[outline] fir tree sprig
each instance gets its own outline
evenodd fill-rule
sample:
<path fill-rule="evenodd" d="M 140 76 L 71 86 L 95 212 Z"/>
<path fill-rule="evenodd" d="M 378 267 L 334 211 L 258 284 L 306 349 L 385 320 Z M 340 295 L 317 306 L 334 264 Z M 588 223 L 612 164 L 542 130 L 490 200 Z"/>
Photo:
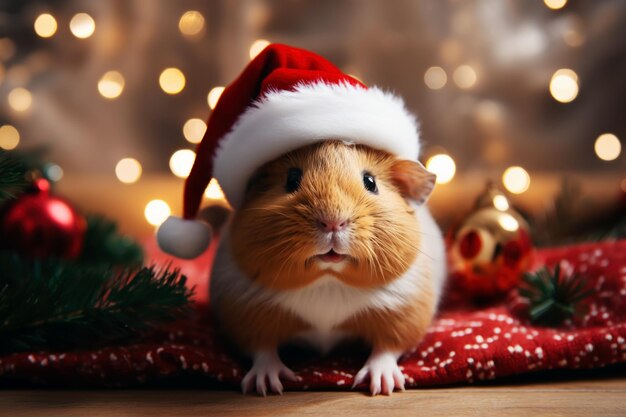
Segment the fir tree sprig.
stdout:
<path fill-rule="evenodd" d="M 4 150 L 0 149 L 0 203 L 8 199 L 17 197 L 28 185 L 27 178 L 26 180 L 27 167 L 25 163 L 19 158 L 14 157 L 12 154 Z"/>
<path fill-rule="evenodd" d="M 158 325 L 182 316 L 190 310 L 190 298 L 192 291 L 185 286 L 186 278 L 177 271 L 152 267 L 132 270 L 119 270 L 106 265 L 95 265 L 91 267 L 56 259 L 33 260 L 24 258 L 14 253 L 0 252 L 0 352 L 86 348 L 120 342 L 152 329 Z"/>
<path fill-rule="evenodd" d="M 84 238 L 83 247 L 78 262 L 91 264 L 98 263 L 130 267 L 141 265 L 143 260 L 143 250 L 134 240 L 126 236 L 120 234 L 116 223 L 102 216 L 93 214 L 87 216 L 87 227 Z"/>
<path fill-rule="evenodd" d="M 578 275 L 567 276 L 561 273 L 561 265 L 557 264 L 552 271 L 545 267 L 533 273 L 525 273 L 524 278 L 525 286 L 519 289 L 520 295 L 528 300 L 530 304 L 529 310 L 531 321 L 538 324 L 557 326 L 565 320 L 584 313 L 584 307 L 580 302 L 593 293 L 588 287 L 587 280 Z"/>

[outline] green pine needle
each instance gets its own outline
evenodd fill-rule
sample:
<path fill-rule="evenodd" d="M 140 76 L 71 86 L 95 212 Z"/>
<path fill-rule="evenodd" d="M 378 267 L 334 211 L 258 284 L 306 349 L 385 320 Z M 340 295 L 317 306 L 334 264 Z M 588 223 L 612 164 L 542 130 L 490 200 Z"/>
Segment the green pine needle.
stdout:
<path fill-rule="evenodd" d="M 26 179 L 27 167 L 20 159 L 15 157 L 10 153 L 1 149 L 0 150 L 0 203 L 9 199 L 15 198 L 27 187 L 28 183 Z"/>
<path fill-rule="evenodd" d="M 189 312 L 192 291 L 185 287 L 186 278 L 174 270 L 147 268 L 123 270 L 104 265 L 88 266 L 54 259 L 30 260 L 10 252 L 0 252 L 0 352 L 86 348 L 120 342 L 144 333 L 167 321 L 173 320 Z"/>
<path fill-rule="evenodd" d="M 578 275 L 566 276 L 562 275 L 560 265 L 557 264 L 552 272 L 546 267 L 532 273 L 528 273 L 524 275 L 525 286 L 518 291 L 522 297 L 528 299 L 530 305 L 529 310 L 531 321 L 537 324 L 552 325 L 559 325 L 565 320 L 583 313 L 583 307 L 580 302 L 592 294 L 593 290 L 587 288 L 587 281 Z"/>
<path fill-rule="evenodd" d="M 83 248 L 78 262 L 91 264 L 98 263 L 106 263 L 114 265 L 119 265 L 131 267 L 141 265 L 143 261 L 143 250 L 133 239 L 119 234 L 116 223 L 98 215 L 87 215 L 87 228 L 84 239 Z"/>

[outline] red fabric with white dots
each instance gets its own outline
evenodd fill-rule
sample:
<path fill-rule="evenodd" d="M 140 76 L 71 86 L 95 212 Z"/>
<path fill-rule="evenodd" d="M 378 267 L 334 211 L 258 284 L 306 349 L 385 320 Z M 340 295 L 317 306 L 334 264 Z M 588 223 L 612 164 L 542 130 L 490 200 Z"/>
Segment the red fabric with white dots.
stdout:
<path fill-rule="evenodd" d="M 460 383 L 471 383 L 542 370 L 595 368 L 626 361 L 626 239 L 615 243 L 603 243 L 542 250 L 537 253 L 535 266 L 560 262 L 565 269 L 585 275 L 595 286 L 596 293 L 587 300 L 590 313 L 559 328 L 533 327 L 524 316 L 525 307 L 514 291 L 506 301 L 495 306 L 470 310 L 443 310 L 434 322 L 422 343 L 398 362 L 407 377 L 407 388 Z M 141 342 L 125 346 L 105 348 L 97 351 L 20 353 L 0 358 L 0 386 L 11 386 L 19 383 L 28 385 L 98 387 L 134 386 L 172 381 L 209 381 L 215 386 L 229 388 L 238 386 L 248 364 L 230 353 L 227 347 L 222 345 L 205 318 L 200 314 L 198 320 L 181 323 L 162 330 Z M 363 351 L 353 354 L 344 352 L 325 357 L 290 355 L 284 362 L 304 379 L 298 383 L 285 382 L 286 389 L 349 389 L 354 375 L 363 364 L 367 354 Z M 205 268 L 193 263 L 183 265 L 187 272 L 197 271 L 196 279 L 202 279 Z"/>

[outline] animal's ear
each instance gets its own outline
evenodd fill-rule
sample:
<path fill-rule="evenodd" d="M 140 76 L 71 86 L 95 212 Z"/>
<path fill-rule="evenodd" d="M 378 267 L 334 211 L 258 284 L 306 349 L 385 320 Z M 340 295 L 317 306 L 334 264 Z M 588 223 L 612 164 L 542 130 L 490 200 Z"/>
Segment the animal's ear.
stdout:
<path fill-rule="evenodd" d="M 420 162 L 407 160 L 398 160 L 394 162 L 392 169 L 392 177 L 394 182 L 404 197 L 412 200 L 419 204 L 423 204 L 428 199 L 434 188 L 436 175 L 427 170 Z"/>

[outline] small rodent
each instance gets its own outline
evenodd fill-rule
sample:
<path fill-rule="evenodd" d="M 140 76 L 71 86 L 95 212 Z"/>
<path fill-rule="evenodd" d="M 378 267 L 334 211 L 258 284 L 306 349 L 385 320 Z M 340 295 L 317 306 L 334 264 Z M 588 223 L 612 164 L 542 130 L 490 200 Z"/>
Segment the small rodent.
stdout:
<path fill-rule="evenodd" d="M 211 303 L 221 327 L 238 347 L 253 358 L 253 365 L 242 381 L 243 392 L 254 391 L 264 395 L 269 391 L 282 393 L 281 378 L 296 380 L 297 376 L 283 364 L 278 354 L 278 347 L 293 341 L 304 341 L 325 353 L 345 338 L 360 338 L 372 347 L 371 355 L 355 377 L 353 386 L 369 379 L 371 394 L 390 394 L 395 389 L 404 389 L 404 377 L 397 364 L 398 358 L 421 340 L 435 313 L 441 293 L 445 274 L 444 244 L 440 231 L 424 203 L 434 187 L 435 175 L 427 171 L 419 162 L 399 159 L 391 154 L 365 146 L 337 140 L 326 140 L 290 152 L 260 168 L 250 180 L 242 205 L 224 231 L 213 269 L 210 292 Z"/>

